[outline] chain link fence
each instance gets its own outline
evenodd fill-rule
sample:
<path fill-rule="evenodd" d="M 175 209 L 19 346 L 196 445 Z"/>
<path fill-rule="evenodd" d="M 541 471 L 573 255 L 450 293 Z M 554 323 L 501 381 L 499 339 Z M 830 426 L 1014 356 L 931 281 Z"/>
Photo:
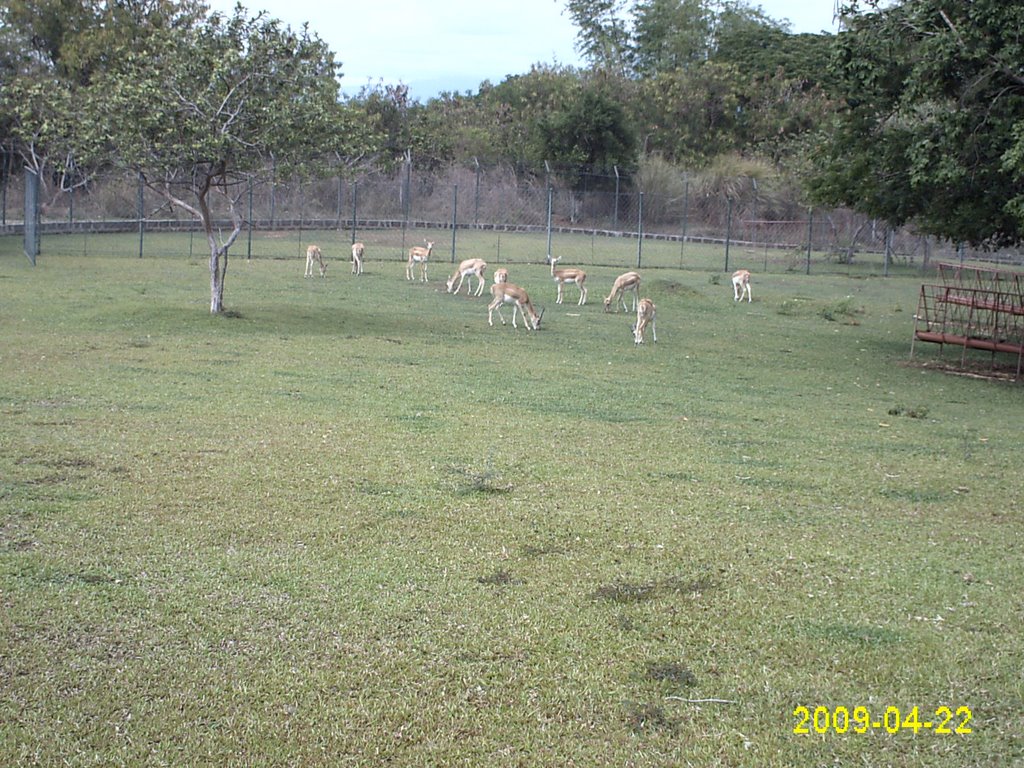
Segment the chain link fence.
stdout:
<path fill-rule="evenodd" d="M 765 272 L 888 274 L 890 270 L 926 270 L 936 262 L 978 260 L 1020 264 L 1021 252 L 982 253 L 920 235 L 909 228 L 894 229 L 846 210 L 809 209 L 794 203 L 767 202 L 751 194 L 742 199 L 693 193 L 686 184 L 678 194 L 639 191 L 629 177 L 558 172 L 518 173 L 510 168 L 454 168 L 442 173 L 420 171 L 408 163 L 391 172 L 369 171 L 354 179 L 338 177 L 309 182 L 275 179 L 238 185 L 227 190 L 245 224 L 231 251 L 232 258 L 304 258 L 305 246 L 316 241 L 329 259 L 348 260 L 352 242 L 365 242 L 368 269 L 396 270 L 411 246 L 433 243 L 432 266 L 480 256 L 492 264 L 543 263 L 549 254 L 559 258 L 559 265 L 727 270 L 741 268 Z M 32 235 L 34 255 L 106 255 L 207 258 L 210 249 L 197 221 L 129 174 L 99 176 L 84 188 L 64 192 L 40 179 L 36 208 L 29 174 L 4 174 L 0 191 L 0 253 L 15 252 Z M 225 201 L 214 195 L 214 214 L 222 237 L 231 231 L 230 211 Z"/>

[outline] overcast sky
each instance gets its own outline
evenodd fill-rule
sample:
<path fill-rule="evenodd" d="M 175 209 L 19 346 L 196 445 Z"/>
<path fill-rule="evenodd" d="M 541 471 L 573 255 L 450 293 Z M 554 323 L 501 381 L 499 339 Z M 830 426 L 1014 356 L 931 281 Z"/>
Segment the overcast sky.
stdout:
<path fill-rule="evenodd" d="M 335 0 L 240 0 L 250 13 L 265 11 L 296 29 L 308 21 L 311 29 L 329 45 L 342 65 L 342 91 L 353 96 L 363 85 L 400 82 L 409 86 L 412 97 L 424 101 L 443 91 L 474 92 L 485 79 L 496 85 L 509 75 L 525 74 L 534 63 L 580 65 L 580 60 L 574 49 L 575 28 L 563 10 L 566 4 L 559 0 L 382 0 Z M 759 4 L 771 18 L 791 21 L 793 32 L 836 32 L 833 17 L 835 0 L 762 0 Z M 212 9 L 230 13 L 235 5 L 235 0 L 208 0 Z"/>

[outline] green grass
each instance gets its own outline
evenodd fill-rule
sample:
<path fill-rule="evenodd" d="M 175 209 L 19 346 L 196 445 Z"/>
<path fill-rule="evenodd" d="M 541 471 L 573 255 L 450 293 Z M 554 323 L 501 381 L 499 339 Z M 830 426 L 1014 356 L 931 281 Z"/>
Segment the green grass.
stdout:
<path fill-rule="evenodd" d="M 227 316 L 208 315 L 208 274 L 203 258 L 45 257 L 34 268 L 14 254 L 0 266 L 0 765 L 613 765 L 618 766 L 1007 765 L 1024 760 L 1024 655 L 1020 436 L 1024 423 L 1020 384 L 944 374 L 933 348 L 907 359 L 920 280 L 754 274 L 754 303 L 734 304 L 731 287 L 713 271 L 646 271 L 644 293 L 657 302 L 659 343 L 633 348 L 629 315 L 602 313 L 601 301 L 618 269 L 590 268 L 590 303 L 557 305 L 546 266 L 513 264 L 513 276 L 546 310 L 541 333 L 487 326 L 485 300 L 445 295 L 440 264 L 428 286 L 406 283 L 400 262 L 370 262 L 359 280 L 337 259 L 324 279 L 303 280 L 301 260 L 233 260 L 227 276 Z M 973 734 L 794 734 L 798 706 L 918 710 L 971 707 Z"/>

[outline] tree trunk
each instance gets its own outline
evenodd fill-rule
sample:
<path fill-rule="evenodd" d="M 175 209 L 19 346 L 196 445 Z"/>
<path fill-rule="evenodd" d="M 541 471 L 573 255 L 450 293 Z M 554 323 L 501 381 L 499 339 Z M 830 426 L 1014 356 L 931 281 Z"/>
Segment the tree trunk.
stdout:
<path fill-rule="evenodd" d="M 228 258 L 227 250 L 218 246 L 214 239 L 211 235 L 210 240 L 211 253 L 210 262 L 211 288 L 211 301 L 210 310 L 211 314 L 217 314 L 223 311 L 223 302 L 224 284 Z"/>
<path fill-rule="evenodd" d="M 237 201 L 228 194 L 228 185 L 226 178 L 225 163 L 222 161 L 205 172 L 192 188 L 197 198 L 197 206 L 192 205 L 171 193 L 169 184 L 154 185 L 147 181 L 145 183 L 162 194 L 171 204 L 188 212 L 199 220 L 202 226 L 210 248 L 210 279 L 211 293 L 210 310 L 211 314 L 218 314 L 224 311 L 223 299 L 229 249 L 237 238 L 242 228 L 242 218 L 236 206 Z M 228 203 L 232 224 L 232 232 L 222 244 L 215 231 L 213 216 L 209 203 L 209 195 L 212 190 L 221 194 Z"/>

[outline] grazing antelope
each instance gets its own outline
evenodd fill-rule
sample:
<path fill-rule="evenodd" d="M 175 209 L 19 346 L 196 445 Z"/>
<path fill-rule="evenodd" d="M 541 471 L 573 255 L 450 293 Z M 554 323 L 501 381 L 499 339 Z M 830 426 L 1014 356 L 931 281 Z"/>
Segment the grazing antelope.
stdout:
<path fill-rule="evenodd" d="M 414 280 L 413 273 L 415 264 L 420 264 L 421 268 L 421 281 L 427 282 L 426 272 L 428 260 L 434 244 L 435 243 L 425 240 L 426 247 L 415 246 L 409 249 L 409 253 L 406 272 L 407 280 Z"/>
<path fill-rule="evenodd" d="M 745 293 L 749 304 L 751 300 L 751 283 L 750 285 L 751 274 L 748 270 L 742 269 L 733 273 L 732 278 L 732 282 L 734 289 L 734 301 L 740 301 Z"/>
<path fill-rule="evenodd" d="M 648 325 L 650 325 L 654 343 L 657 343 L 656 328 L 656 308 L 654 303 L 648 298 L 644 298 L 640 300 L 637 309 L 637 320 L 633 327 L 634 338 L 635 346 L 644 343 L 644 333 Z"/>
<path fill-rule="evenodd" d="M 578 305 L 582 305 L 586 303 L 587 295 L 587 289 L 585 285 L 586 277 L 586 272 L 581 269 L 573 268 L 569 268 L 556 270 L 555 265 L 562 257 L 556 258 L 549 255 L 547 258 L 551 266 L 551 273 L 553 278 L 557 285 L 557 298 L 556 303 L 561 304 L 563 301 L 563 285 L 567 283 L 576 284 L 580 291 L 580 296 L 578 301 Z"/>
<path fill-rule="evenodd" d="M 495 271 L 493 275 L 494 283 L 504 283 L 508 282 L 508 268 L 500 268 Z"/>
<path fill-rule="evenodd" d="M 513 314 L 512 323 L 514 328 L 518 327 L 516 323 L 516 313 L 519 312 L 522 316 L 527 327 L 538 331 L 544 310 L 539 314 L 535 311 L 525 290 L 520 287 L 510 283 L 493 283 L 490 289 L 493 299 L 488 306 L 488 319 L 489 325 L 493 326 L 492 314 L 496 309 L 503 325 L 507 324 L 501 312 L 501 305 L 505 303 L 513 303 Z"/>
<path fill-rule="evenodd" d="M 363 258 L 365 250 L 365 245 L 361 242 L 354 242 L 351 248 L 352 258 L 352 273 L 358 275 L 363 274 Z"/>
<path fill-rule="evenodd" d="M 633 310 L 636 310 L 639 297 L 639 291 L 641 280 L 641 276 L 636 272 L 631 271 L 623 274 L 615 279 L 611 293 L 604 300 L 604 308 L 607 313 L 611 305 L 617 297 L 621 303 L 624 311 L 628 310 L 623 294 L 626 291 L 633 291 Z M 616 311 L 618 306 L 616 303 Z"/>
<path fill-rule="evenodd" d="M 447 292 L 458 294 L 466 277 L 471 278 L 467 283 L 468 294 L 478 296 L 482 295 L 486 280 L 484 276 L 487 265 L 485 261 L 477 258 L 462 261 L 447 281 Z M 478 285 L 474 294 L 471 281 L 474 276 L 478 279 Z M 458 279 L 458 284 L 453 291 L 456 279 Z"/>
<path fill-rule="evenodd" d="M 315 261 L 319 264 L 319 273 L 321 277 L 325 277 L 326 265 L 320 247 L 314 244 L 308 246 L 306 254 L 306 262 L 305 277 L 309 277 L 313 276 L 313 265 Z"/>

